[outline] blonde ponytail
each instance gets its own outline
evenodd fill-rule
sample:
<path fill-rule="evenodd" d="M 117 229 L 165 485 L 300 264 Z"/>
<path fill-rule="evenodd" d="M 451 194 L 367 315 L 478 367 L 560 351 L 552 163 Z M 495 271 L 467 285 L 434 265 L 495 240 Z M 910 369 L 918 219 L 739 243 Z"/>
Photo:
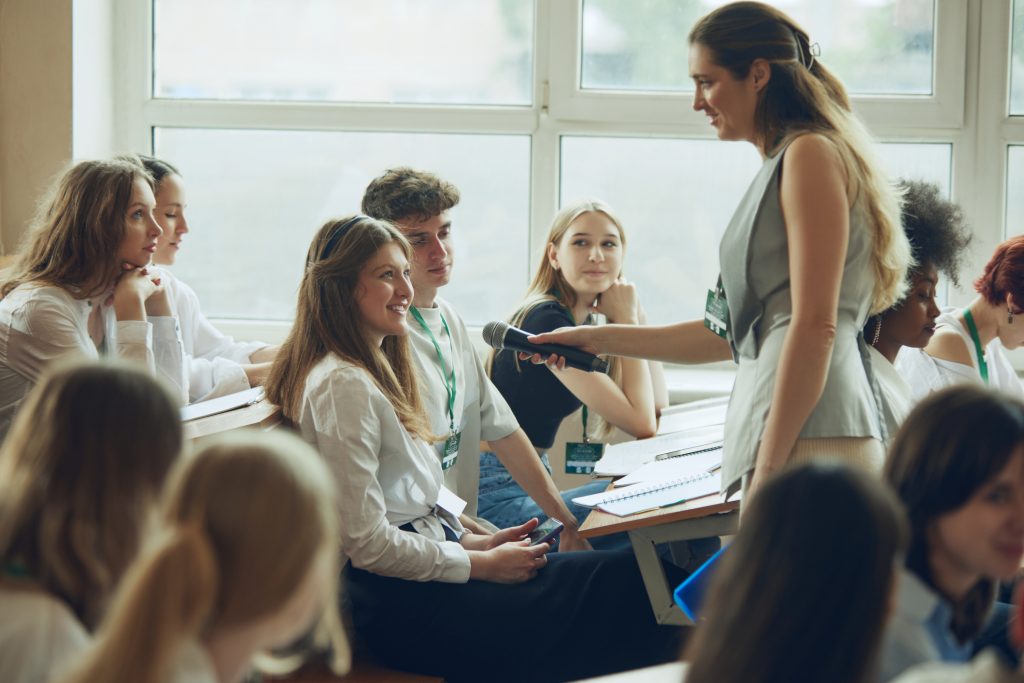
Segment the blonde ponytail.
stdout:
<path fill-rule="evenodd" d="M 218 592 L 218 571 L 214 553 L 203 529 L 197 524 L 188 524 L 174 529 L 134 566 L 125 579 L 125 584 L 111 608 L 110 617 L 99 630 L 95 646 L 65 683 L 115 683 L 126 681 L 137 683 L 160 683 L 165 680 L 175 656 L 182 644 L 198 635 L 212 612 Z"/>

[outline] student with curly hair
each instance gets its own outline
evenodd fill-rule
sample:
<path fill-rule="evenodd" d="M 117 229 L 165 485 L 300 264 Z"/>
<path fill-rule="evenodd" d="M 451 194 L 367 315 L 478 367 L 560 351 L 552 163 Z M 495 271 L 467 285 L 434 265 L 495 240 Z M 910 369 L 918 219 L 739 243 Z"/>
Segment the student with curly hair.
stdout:
<path fill-rule="evenodd" d="M 978 296 L 965 308 L 948 308 L 936 319 L 936 333 L 922 352 L 901 354 L 896 367 L 919 398 L 943 387 L 966 382 L 988 385 L 1024 400 L 1024 387 L 1017 375 L 1006 352 L 1024 345 L 1024 321 L 1019 319 L 1024 307 L 1024 235 L 1014 237 L 1000 244 L 974 286 Z"/>
<path fill-rule="evenodd" d="M 908 293 L 902 300 L 868 320 L 864 333 L 869 345 L 872 367 L 882 393 L 883 414 L 888 423 L 890 436 L 894 434 L 913 405 L 911 388 L 893 365 L 902 347 L 921 349 L 927 345 L 935 332 L 937 319 L 941 312 L 936 302 L 940 272 L 952 282 L 958 285 L 958 273 L 971 236 L 960 207 L 942 197 L 936 185 L 920 181 L 904 180 L 899 184 L 904 193 L 902 224 L 911 246 L 916 265 L 908 274 Z"/>

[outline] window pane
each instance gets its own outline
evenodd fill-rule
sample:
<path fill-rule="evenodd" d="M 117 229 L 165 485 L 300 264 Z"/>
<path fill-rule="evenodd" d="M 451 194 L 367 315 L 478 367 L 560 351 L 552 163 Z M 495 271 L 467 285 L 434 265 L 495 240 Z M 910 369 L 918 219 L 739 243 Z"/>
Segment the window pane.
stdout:
<path fill-rule="evenodd" d="M 736 206 L 762 163 L 751 144 L 725 143 L 716 140 L 562 137 L 561 204 L 588 197 L 605 200 L 618 212 L 627 232 L 626 277 L 635 282 L 651 323 L 660 324 L 703 316 L 706 291 L 715 284 L 719 270 L 718 245 Z M 946 144 L 880 144 L 882 161 L 890 174 L 936 182 L 948 194 L 950 166 L 950 146 Z"/>
<path fill-rule="evenodd" d="M 1011 62 L 1010 67 L 1011 76 L 1010 93 L 1010 115 L 1024 115 L 1024 2 L 1020 0 L 1014 0 L 1013 5 Z"/>
<path fill-rule="evenodd" d="M 482 323 L 511 308 L 525 287 L 528 250 L 530 140 L 528 136 L 494 135 L 457 135 L 186 129 L 162 128 L 156 130 L 156 154 L 180 167 L 187 183 L 189 230 L 174 271 L 195 289 L 210 317 L 289 320 L 294 316 L 296 294 L 310 240 L 326 219 L 358 212 L 366 184 L 388 167 L 407 165 L 432 171 L 460 187 L 462 202 L 452 210 L 455 269 L 454 281 L 442 291 L 458 308 L 468 323 Z"/>
<path fill-rule="evenodd" d="M 154 92 L 156 97 L 208 99 L 527 105 L 532 101 L 533 0 L 526 0 L 342 0 L 154 0 Z"/>
<path fill-rule="evenodd" d="M 790 0 L 775 3 L 808 31 L 812 41 L 820 45 L 822 61 L 840 77 L 851 93 L 915 95 L 932 93 L 934 0 Z M 697 19 L 724 2 L 717 0 L 583 0 L 582 87 L 598 89 L 672 91 L 692 91 L 687 62 L 688 48 L 686 37 Z"/>
<path fill-rule="evenodd" d="M 1022 189 L 1024 185 L 1024 146 L 1015 145 L 1008 148 L 1006 198 L 1007 196 L 1005 228 L 1004 238 L 1024 233 L 1024 193 Z"/>

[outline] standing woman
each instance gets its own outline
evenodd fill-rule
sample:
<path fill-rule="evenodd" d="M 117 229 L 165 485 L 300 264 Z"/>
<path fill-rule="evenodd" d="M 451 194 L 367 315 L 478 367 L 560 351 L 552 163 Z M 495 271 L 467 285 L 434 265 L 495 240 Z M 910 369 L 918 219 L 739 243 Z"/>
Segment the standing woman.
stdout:
<path fill-rule="evenodd" d="M 200 401 L 262 385 L 278 347 L 261 342 L 238 342 L 220 332 L 203 314 L 195 291 L 165 268 L 160 270 L 162 279 L 167 290 L 172 308 L 180 323 L 189 381 L 189 401 Z M 184 182 L 178 170 L 168 162 L 148 156 L 140 156 L 142 162 L 153 178 L 156 204 L 154 216 L 162 231 L 153 260 L 159 266 L 173 266 L 185 234 L 191 231 L 185 214 L 187 207 Z"/>
<path fill-rule="evenodd" d="M 964 309 L 948 308 L 936 320 L 936 333 L 924 350 L 901 355 L 897 367 L 915 390 L 918 398 L 943 387 L 963 383 L 984 384 L 1024 399 L 1024 388 L 1006 352 L 1024 345 L 1024 320 L 1020 317 L 1024 306 L 1024 236 L 1016 236 L 999 245 L 974 286 L 978 296 Z"/>
<path fill-rule="evenodd" d="M 16 410 L 45 368 L 57 359 L 70 355 L 95 358 L 102 353 L 144 363 L 156 375 L 173 387 L 182 404 L 187 402 L 188 389 L 178 322 L 171 310 L 165 286 L 150 265 L 162 230 L 153 217 L 154 201 L 151 178 L 141 164 L 125 160 L 79 162 L 61 176 L 35 222 L 6 281 L 0 283 L 0 439 L 6 433 Z"/>
<path fill-rule="evenodd" d="M 655 434 L 659 411 L 669 403 L 661 364 L 632 358 L 614 358 L 608 375 L 573 369 L 552 372 L 547 368 L 519 362 L 514 351 L 491 352 L 491 379 L 503 395 L 545 466 L 549 468 L 547 454 L 564 419 L 584 405 L 583 418 L 575 442 L 600 441 L 615 426 L 640 439 Z M 622 224 L 609 206 L 594 199 L 566 205 L 554 218 L 541 261 L 526 296 L 510 320 L 510 325 L 536 334 L 568 325 L 585 324 L 594 313 L 604 315 L 609 322 L 633 325 L 647 322 L 634 285 L 621 278 L 626 242 Z M 481 453 L 479 514 L 500 528 L 521 524 L 533 517 L 543 518 L 544 512 L 519 485 L 494 453 Z M 562 498 L 581 524 L 590 510 L 571 503 L 572 498 L 605 490 L 608 481 L 600 480 L 563 493 Z M 569 444 L 566 453 L 567 472 L 574 457 Z"/>
<path fill-rule="evenodd" d="M 574 344 L 595 352 L 693 364 L 735 358 L 738 368 L 725 428 L 723 490 L 733 493 L 749 475 L 752 490 L 790 461 L 810 457 L 839 458 L 881 468 L 884 432 L 861 331 L 870 313 L 885 310 L 901 298 L 911 255 L 901 227 L 898 196 L 872 158 L 870 138 L 853 114 L 844 88 L 817 58 L 818 49 L 794 21 L 778 9 L 756 2 L 736 2 L 716 9 L 700 20 L 690 32 L 690 69 L 696 85 L 694 109 L 705 113 L 720 139 L 750 141 L 765 161 L 733 216 L 720 245 L 721 284 L 709 293 L 707 319 L 660 327 L 608 325 L 540 335 L 535 341 Z"/>

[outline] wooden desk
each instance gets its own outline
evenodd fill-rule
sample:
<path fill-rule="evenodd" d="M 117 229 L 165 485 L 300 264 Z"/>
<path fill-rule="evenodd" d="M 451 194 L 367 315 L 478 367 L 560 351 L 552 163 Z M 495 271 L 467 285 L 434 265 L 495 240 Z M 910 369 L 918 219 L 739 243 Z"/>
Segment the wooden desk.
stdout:
<path fill-rule="evenodd" d="M 591 512 L 580 529 L 580 535 L 586 539 L 619 532 L 628 532 L 656 619 L 661 624 L 689 625 L 693 624 L 674 603 L 672 592 L 675 586 L 669 586 L 656 548 L 656 544 L 731 534 L 735 533 L 738 527 L 740 502 L 736 499 L 726 501 L 719 493 L 675 505 L 629 516 L 621 517 L 595 510 Z"/>
<path fill-rule="evenodd" d="M 265 430 L 273 428 L 280 423 L 280 413 L 277 407 L 264 398 L 253 405 L 244 406 L 228 411 L 189 421 L 183 423 L 183 431 L 185 439 L 190 440 L 245 427 L 255 427 Z"/>

